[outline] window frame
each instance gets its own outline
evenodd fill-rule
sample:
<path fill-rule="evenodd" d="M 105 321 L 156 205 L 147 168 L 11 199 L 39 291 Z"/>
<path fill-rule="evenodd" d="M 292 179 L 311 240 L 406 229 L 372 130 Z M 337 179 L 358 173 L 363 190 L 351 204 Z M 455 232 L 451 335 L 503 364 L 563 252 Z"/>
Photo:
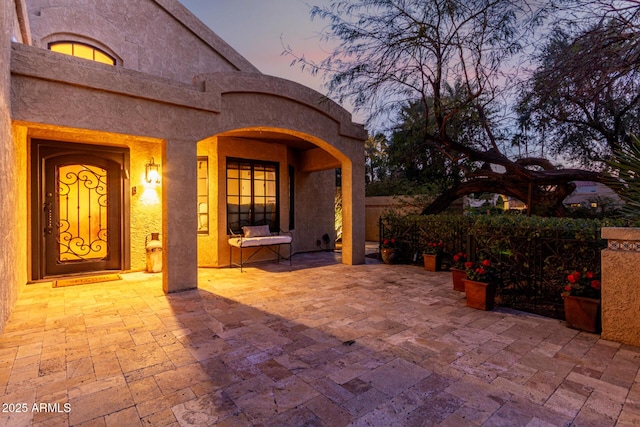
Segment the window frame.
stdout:
<path fill-rule="evenodd" d="M 198 216 L 198 235 L 208 235 L 209 233 L 210 216 L 209 201 L 209 167 L 208 156 L 197 156 L 197 182 Z M 205 207 L 204 212 L 202 209 L 203 202 Z M 204 186 L 205 191 L 201 192 L 202 187 Z M 203 186 L 200 185 L 204 182 Z"/>
<path fill-rule="evenodd" d="M 98 47 L 85 42 L 70 40 L 57 40 L 47 43 L 48 50 L 59 53 L 71 56 L 78 58 L 85 59 L 104 64 L 116 66 L 117 62 L 115 57 L 104 50 Z M 85 47 L 93 50 L 93 59 L 91 59 L 80 56 L 74 54 L 75 47 L 76 45 Z M 72 53 L 70 54 L 53 50 L 52 47 L 64 44 L 70 44 L 72 49 Z M 98 52 L 106 57 L 113 62 L 110 64 L 104 61 L 100 61 L 95 59 L 96 55 L 94 55 Z"/>
<path fill-rule="evenodd" d="M 271 231 L 279 231 L 280 227 L 280 166 L 279 162 L 262 160 L 227 157 L 225 166 L 226 214 L 227 230 L 236 233 L 242 233 L 242 226 L 247 225 L 263 225 L 268 224 Z M 230 195 L 230 175 L 229 177 L 230 166 L 234 163 L 238 164 L 238 179 L 240 180 L 241 165 L 246 166 L 250 166 L 250 185 L 251 195 L 244 194 Z M 273 168 L 275 175 L 275 180 L 273 180 L 275 188 L 275 195 L 271 195 L 266 192 L 264 196 L 255 195 L 255 184 L 258 179 L 256 179 L 256 167 Z M 273 221 L 268 220 L 265 216 L 269 213 L 264 209 L 265 218 L 256 220 L 256 198 L 260 197 L 275 197 L 274 216 Z M 250 197 L 249 209 L 249 213 L 242 213 L 241 197 Z M 237 209 L 233 212 L 230 207 L 235 206 L 230 203 L 230 197 L 238 197 Z M 237 215 L 239 221 L 232 221 L 231 215 Z M 248 214 L 247 219 L 242 218 Z M 266 183 L 272 180 L 265 180 Z M 239 190 L 241 193 L 241 186 Z"/>
<path fill-rule="evenodd" d="M 289 224 L 288 228 L 290 231 L 295 229 L 295 167 L 289 164 L 288 169 L 289 189 L 288 187 L 289 195 Z"/>

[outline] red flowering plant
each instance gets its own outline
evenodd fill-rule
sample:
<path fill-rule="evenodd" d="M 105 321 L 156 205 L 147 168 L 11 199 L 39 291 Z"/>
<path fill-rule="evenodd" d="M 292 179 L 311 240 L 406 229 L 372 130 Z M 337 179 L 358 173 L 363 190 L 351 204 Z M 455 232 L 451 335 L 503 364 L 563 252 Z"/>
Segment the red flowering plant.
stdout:
<path fill-rule="evenodd" d="M 453 256 L 452 259 L 453 260 L 452 267 L 456 269 L 463 270 L 467 267 L 465 267 L 467 257 L 466 253 L 462 252 L 459 252 Z"/>
<path fill-rule="evenodd" d="M 468 280 L 487 283 L 494 283 L 497 277 L 497 273 L 495 267 L 491 261 L 486 258 L 478 263 L 468 262 L 465 263 L 466 274 Z"/>
<path fill-rule="evenodd" d="M 443 250 L 443 243 L 442 241 L 439 241 L 435 242 L 429 242 L 423 251 L 423 254 L 440 255 L 442 254 Z"/>
<path fill-rule="evenodd" d="M 384 238 L 382 242 L 382 248 L 397 248 L 398 246 L 398 241 L 394 238 Z"/>
<path fill-rule="evenodd" d="M 567 276 L 567 283 L 562 293 L 562 296 L 578 296 L 596 299 L 600 299 L 601 291 L 601 282 L 597 274 L 594 272 L 585 268 L 582 272 L 578 271 L 574 271 Z"/>

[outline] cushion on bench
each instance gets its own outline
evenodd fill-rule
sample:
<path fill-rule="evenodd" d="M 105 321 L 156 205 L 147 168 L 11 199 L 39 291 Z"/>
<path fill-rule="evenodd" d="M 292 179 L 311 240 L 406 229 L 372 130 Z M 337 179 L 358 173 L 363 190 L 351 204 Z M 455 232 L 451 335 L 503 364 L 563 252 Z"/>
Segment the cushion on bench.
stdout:
<path fill-rule="evenodd" d="M 240 248 L 241 247 L 253 247 L 273 245 L 282 244 L 288 244 L 292 242 L 292 237 L 289 235 L 267 235 L 269 236 L 251 237 L 244 237 L 230 238 L 228 242 L 232 246 Z"/>
<path fill-rule="evenodd" d="M 268 225 L 262 225 L 258 226 L 242 226 L 244 237 L 246 238 L 250 238 L 267 236 L 271 236 L 271 232 Z"/>

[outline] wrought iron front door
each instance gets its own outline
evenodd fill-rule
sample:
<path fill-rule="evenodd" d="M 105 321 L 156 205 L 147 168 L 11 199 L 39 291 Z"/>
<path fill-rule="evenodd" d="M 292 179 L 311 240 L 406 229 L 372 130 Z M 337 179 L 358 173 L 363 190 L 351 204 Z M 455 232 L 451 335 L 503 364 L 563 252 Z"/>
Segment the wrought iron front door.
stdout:
<path fill-rule="evenodd" d="M 122 214 L 121 210 L 122 192 L 122 165 L 108 156 L 102 156 L 98 153 L 85 152 L 81 153 L 53 149 L 54 153 L 41 157 L 42 174 L 41 189 L 41 208 L 40 229 L 42 233 L 41 248 L 41 265 L 42 277 L 110 270 L 120 270 L 122 266 Z"/>

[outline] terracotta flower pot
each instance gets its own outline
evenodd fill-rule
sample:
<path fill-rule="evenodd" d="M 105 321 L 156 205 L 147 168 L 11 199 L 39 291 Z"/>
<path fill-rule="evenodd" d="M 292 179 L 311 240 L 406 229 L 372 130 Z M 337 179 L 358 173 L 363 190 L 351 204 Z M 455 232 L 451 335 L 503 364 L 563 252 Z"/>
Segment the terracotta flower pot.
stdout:
<path fill-rule="evenodd" d="M 568 327 L 594 333 L 599 332 L 601 327 L 600 322 L 600 299 L 596 299 L 574 296 L 563 296 L 564 302 L 565 316 Z"/>
<path fill-rule="evenodd" d="M 495 285 L 482 282 L 478 282 L 468 279 L 464 279 L 465 290 L 467 302 L 467 306 L 485 311 L 492 310 L 494 306 L 495 290 Z"/>
<path fill-rule="evenodd" d="M 440 271 L 441 260 L 441 256 L 440 255 L 432 254 L 423 254 L 424 264 L 424 268 L 426 271 L 430 271 L 434 272 L 436 271 Z"/>
<path fill-rule="evenodd" d="M 398 249 L 396 248 L 382 248 L 381 251 L 381 257 L 382 261 L 386 264 L 394 264 L 399 261 L 398 260 Z"/>
<path fill-rule="evenodd" d="M 466 279 L 466 271 L 464 270 L 452 268 L 450 270 L 452 274 L 453 286 L 453 290 L 464 292 L 465 290 L 465 286 L 463 280 Z"/>

